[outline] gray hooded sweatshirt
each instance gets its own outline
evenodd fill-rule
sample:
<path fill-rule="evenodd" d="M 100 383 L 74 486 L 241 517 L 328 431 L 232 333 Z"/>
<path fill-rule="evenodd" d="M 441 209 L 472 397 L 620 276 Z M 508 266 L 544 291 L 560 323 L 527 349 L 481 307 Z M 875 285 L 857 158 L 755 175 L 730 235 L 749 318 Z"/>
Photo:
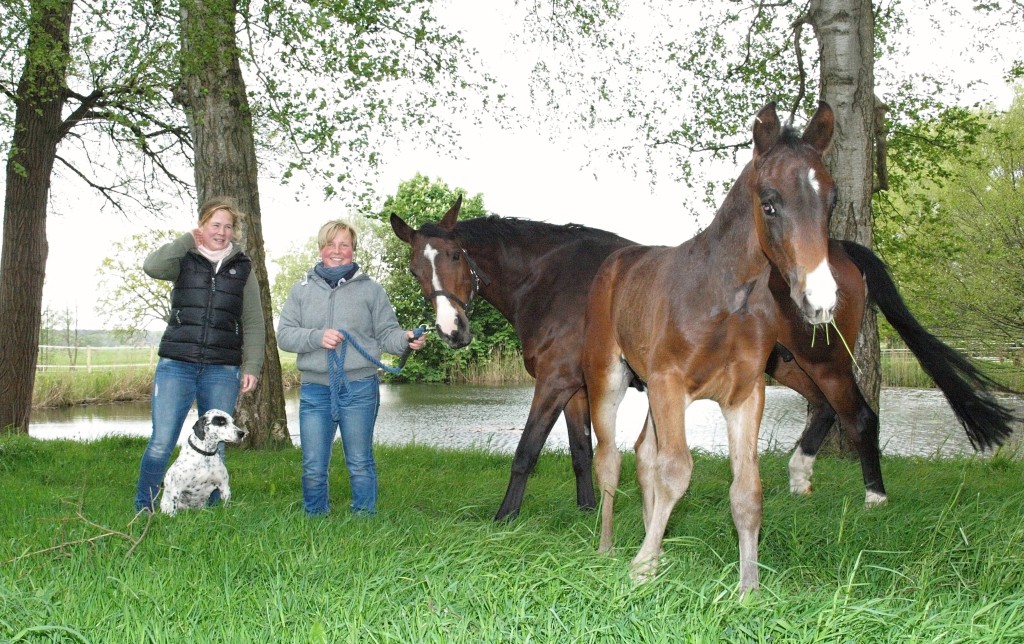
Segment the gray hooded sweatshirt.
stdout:
<path fill-rule="evenodd" d="M 405 330 L 400 327 L 394 310 L 383 288 L 360 270 L 349 280 L 341 282 L 333 289 L 311 269 L 291 290 L 280 314 L 277 335 L 279 347 L 285 351 L 297 353 L 297 366 L 300 371 L 302 382 L 329 385 L 328 362 L 328 350 L 321 346 L 323 334 L 328 327 L 345 331 L 371 355 L 380 360 L 382 351 L 399 356 L 409 346 Z M 353 381 L 376 375 L 377 367 L 365 358 L 346 340 L 336 349 L 345 351 L 345 370 L 348 380 Z"/>

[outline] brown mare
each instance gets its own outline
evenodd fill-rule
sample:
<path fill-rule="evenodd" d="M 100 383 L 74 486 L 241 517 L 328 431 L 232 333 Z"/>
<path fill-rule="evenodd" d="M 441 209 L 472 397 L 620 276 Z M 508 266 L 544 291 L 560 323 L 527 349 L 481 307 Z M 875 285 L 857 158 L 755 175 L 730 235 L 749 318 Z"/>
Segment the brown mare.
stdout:
<path fill-rule="evenodd" d="M 572 224 L 563 226 L 498 216 L 458 221 L 461 197 L 439 221 L 414 230 L 395 214 L 390 220 L 397 235 L 412 246 L 411 268 L 435 306 L 437 331 L 453 347 L 463 347 L 471 341 L 466 308 L 477 293 L 496 307 L 514 327 L 522 343 L 526 368 L 536 379 L 534 396 L 525 428 L 512 463 L 508 489 L 495 519 L 514 517 L 520 509 L 528 477 L 559 414 L 565 411 L 579 506 L 592 510 L 596 505 L 591 475 L 592 453 L 589 412 L 581 364 L 585 296 L 601 263 L 611 252 L 635 243 L 607 232 Z M 809 493 L 813 460 L 837 417 L 860 454 L 868 505 L 885 500 L 878 450 L 878 417 L 861 395 L 853 377 L 851 357 L 832 331 L 830 344 L 819 333 L 812 347 L 811 329 L 791 304 L 786 282 L 777 273 L 770 282 L 776 300 L 790 317 L 764 370 L 777 380 L 804 395 L 815 410 L 790 462 L 790 487 L 794 493 Z M 867 295 L 872 298 L 946 396 L 973 443 L 980 448 L 998 444 L 1010 431 L 1011 415 L 985 390 L 993 386 L 972 364 L 922 328 L 904 304 L 884 265 L 870 250 L 854 243 L 831 241 L 828 255 L 841 293 L 835 321 L 851 348 L 856 340 Z"/>

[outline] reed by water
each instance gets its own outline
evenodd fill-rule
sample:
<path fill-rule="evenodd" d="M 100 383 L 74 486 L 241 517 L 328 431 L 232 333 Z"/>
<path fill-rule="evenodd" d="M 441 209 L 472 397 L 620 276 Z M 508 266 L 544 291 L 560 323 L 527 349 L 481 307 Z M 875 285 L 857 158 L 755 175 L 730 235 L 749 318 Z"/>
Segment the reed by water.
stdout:
<path fill-rule="evenodd" d="M 32 406 L 39 408 L 55 407 L 149 399 L 152 386 L 152 367 L 119 367 L 107 368 L 99 366 L 91 370 L 79 369 L 42 370 L 37 375 Z M 495 353 L 486 364 L 465 368 L 453 367 L 448 374 L 449 382 L 460 384 L 499 385 L 515 385 L 533 382 L 523 365 L 521 353 L 512 349 Z M 930 388 L 934 385 L 912 354 L 905 350 L 888 350 L 881 353 L 882 385 L 886 387 Z M 979 364 L 983 370 L 1005 386 L 1017 391 L 1024 391 L 1024 367 L 1017 361 L 980 360 Z M 282 354 L 283 383 L 286 389 L 299 385 L 299 377 L 293 354 Z"/>

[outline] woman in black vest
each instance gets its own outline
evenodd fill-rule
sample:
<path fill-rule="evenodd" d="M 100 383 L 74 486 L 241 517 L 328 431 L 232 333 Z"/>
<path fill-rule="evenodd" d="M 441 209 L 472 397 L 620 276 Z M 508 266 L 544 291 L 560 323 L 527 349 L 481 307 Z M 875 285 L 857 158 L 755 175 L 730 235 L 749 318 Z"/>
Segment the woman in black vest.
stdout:
<path fill-rule="evenodd" d="M 231 239 L 240 214 L 231 198 L 215 197 L 202 204 L 197 228 L 153 252 L 145 260 L 143 270 L 153 278 L 173 281 L 170 318 L 160 344 L 152 398 L 152 435 L 142 458 L 135 502 L 135 509 L 152 511 L 172 451 L 178 440 L 187 414 L 195 402 L 200 415 L 211 409 L 219 409 L 233 415 L 238 393 L 255 389 L 264 357 L 265 329 L 258 285 L 251 273 L 251 261 Z M 216 502 L 218 494 L 215 490 L 210 502 Z M 218 448 L 223 459 L 224 447 L 222 443 Z"/>

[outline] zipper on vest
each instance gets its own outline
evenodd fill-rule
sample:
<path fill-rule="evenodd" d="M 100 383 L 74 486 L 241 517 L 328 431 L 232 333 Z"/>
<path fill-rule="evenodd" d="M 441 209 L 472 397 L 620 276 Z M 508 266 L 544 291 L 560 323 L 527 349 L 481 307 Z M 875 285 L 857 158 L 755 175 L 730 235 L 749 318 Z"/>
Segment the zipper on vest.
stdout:
<path fill-rule="evenodd" d="M 201 358 L 205 359 L 209 345 L 209 332 L 212 325 L 212 313 L 213 309 L 212 305 L 216 288 L 216 272 L 210 277 L 210 287 L 206 311 L 206 319 L 203 325 L 203 341 L 201 344 Z"/>

